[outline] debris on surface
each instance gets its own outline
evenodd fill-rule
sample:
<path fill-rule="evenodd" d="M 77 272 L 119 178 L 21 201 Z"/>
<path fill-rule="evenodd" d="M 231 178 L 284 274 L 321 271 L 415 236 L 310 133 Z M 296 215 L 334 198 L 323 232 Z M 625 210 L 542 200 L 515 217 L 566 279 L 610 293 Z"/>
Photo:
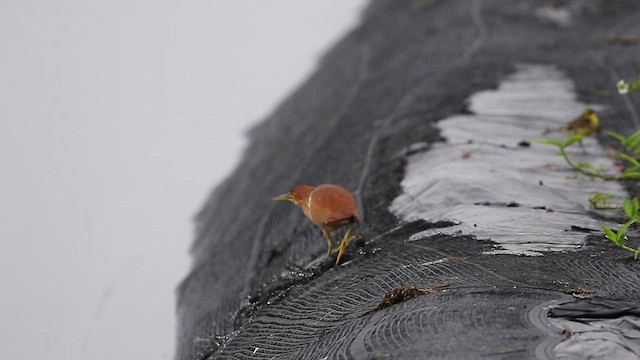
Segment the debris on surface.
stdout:
<path fill-rule="evenodd" d="M 376 309 L 371 310 L 359 316 L 362 317 L 368 314 L 397 304 L 420 296 L 434 294 L 440 289 L 449 286 L 449 284 L 445 284 L 429 288 L 418 288 L 415 286 L 407 286 L 393 289 L 387 292 L 382 299 L 378 305 Z"/>

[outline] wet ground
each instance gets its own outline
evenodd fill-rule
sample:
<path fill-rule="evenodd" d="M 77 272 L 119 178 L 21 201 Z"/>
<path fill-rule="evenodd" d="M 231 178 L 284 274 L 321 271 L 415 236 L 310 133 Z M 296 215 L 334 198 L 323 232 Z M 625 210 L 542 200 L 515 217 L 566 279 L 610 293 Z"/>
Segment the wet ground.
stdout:
<path fill-rule="evenodd" d="M 588 232 L 599 232 L 602 220 L 594 218 L 589 198 L 595 194 L 612 194 L 618 203 L 627 194 L 617 182 L 577 175 L 557 153 L 558 147 L 534 143 L 545 138 L 561 139 L 571 135 L 559 130 L 570 119 L 575 118 L 588 108 L 594 108 L 606 113 L 606 108 L 597 104 L 585 104 L 578 101 L 571 82 L 565 75 L 551 66 L 521 65 L 517 71 L 500 82 L 498 89 L 478 92 L 469 99 L 469 114 L 458 114 L 439 121 L 437 125 L 446 141 L 435 145 L 429 150 L 409 156 L 405 176 L 401 183 L 404 192 L 392 202 L 391 211 L 407 222 L 419 218 L 433 222 L 445 220 L 453 221 L 455 225 L 437 232 L 452 234 L 459 232 L 499 243 L 500 247 L 490 253 L 540 255 L 544 252 L 575 250 L 583 244 Z M 583 140 L 583 146 L 572 146 L 569 153 L 575 162 L 588 162 L 594 166 L 614 170 L 615 162 L 593 137 Z M 602 216 L 615 216 L 616 211 L 599 211 Z M 416 234 L 417 238 L 430 235 L 432 230 L 422 234 Z"/>
<path fill-rule="evenodd" d="M 614 39 L 640 35 L 640 4 L 621 1 L 373 1 L 363 16 L 362 24 L 323 57 L 317 72 L 260 125 L 251 131 L 252 143 L 236 173 L 214 193 L 197 218 L 197 234 L 192 251 L 194 268 L 179 290 L 180 343 L 178 358 L 280 359 L 389 358 L 552 358 L 559 355 L 580 356 L 588 352 L 623 358 L 639 354 L 628 342 L 638 334 L 637 316 L 640 263 L 608 241 L 598 230 L 600 222 L 616 227 L 622 219 L 619 212 L 602 213 L 589 208 L 588 198 L 592 192 L 611 192 L 618 203 L 625 192 L 637 193 L 638 186 L 588 179 L 570 171 L 551 146 L 521 142 L 539 137 L 591 106 L 600 112 L 603 129 L 628 134 L 638 129 L 639 96 L 622 97 L 615 92 L 615 83 L 621 78 L 638 74 L 638 45 Z M 361 209 L 360 239 L 351 245 L 341 266 L 323 261 L 326 241 L 298 210 L 268 200 L 300 183 L 317 184 L 337 183 L 353 191 Z M 592 331 L 548 316 L 551 307 L 569 306 L 578 298 L 596 318 L 617 308 L 617 322 L 606 326 L 600 346 L 585 346 Z M 614 141 L 600 133 L 584 142 L 585 154 L 577 145 L 571 149 L 571 157 L 610 167 L 615 164 L 606 155 Z M 391 296 L 415 285 L 414 296 Z M 595 300 L 613 300 L 606 312 Z"/>

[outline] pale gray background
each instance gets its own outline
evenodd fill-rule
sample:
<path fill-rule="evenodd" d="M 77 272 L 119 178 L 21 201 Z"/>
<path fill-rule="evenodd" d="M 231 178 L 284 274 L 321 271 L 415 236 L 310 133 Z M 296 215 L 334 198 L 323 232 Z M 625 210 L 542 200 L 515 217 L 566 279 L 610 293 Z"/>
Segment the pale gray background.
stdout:
<path fill-rule="evenodd" d="M 230 173 L 245 144 L 243 132 L 267 113 L 313 70 L 317 57 L 355 23 L 365 0 L 324 0 L 316 2 L 295 0 L 202 0 L 184 1 L 152 0 L 1 0 L 0 11 L 0 359 L 171 359 L 175 348 L 174 288 L 188 271 L 188 248 L 191 241 L 191 218 L 214 185 Z"/>

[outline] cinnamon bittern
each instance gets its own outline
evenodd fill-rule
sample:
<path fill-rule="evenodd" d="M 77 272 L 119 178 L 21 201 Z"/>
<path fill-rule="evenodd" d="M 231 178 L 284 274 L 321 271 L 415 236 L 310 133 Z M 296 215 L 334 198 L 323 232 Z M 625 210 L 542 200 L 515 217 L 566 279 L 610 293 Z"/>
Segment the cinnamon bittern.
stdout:
<path fill-rule="evenodd" d="M 288 193 L 273 198 L 273 200 L 286 201 L 290 201 L 301 208 L 306 217 L 310 219 L 312 223 L 321 228 L 323 234 L 327 241 L 328 249 L 326 258 L 328 259 L 333 249 L 332 236 L 332 232 L 340 227 L 349 225 L 339 245 L 337 258 L 335 264 L 338 265 L 346 249 L 347 244 L 357 238 L 350 235 L 353 225 L 360 219 L 355 200 L 351 193 L 345 189 L 337 185 L 329 184 L 323 184 L 316 187 L 305 185 L 299 185 L 295 187 Z"/>

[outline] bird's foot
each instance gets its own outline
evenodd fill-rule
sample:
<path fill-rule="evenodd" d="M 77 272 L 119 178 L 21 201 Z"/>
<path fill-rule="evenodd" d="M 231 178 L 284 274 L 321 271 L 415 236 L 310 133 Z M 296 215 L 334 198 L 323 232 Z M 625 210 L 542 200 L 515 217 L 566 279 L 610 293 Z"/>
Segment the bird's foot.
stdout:
<path fill-rule="evenodd" d="M 352 236 L 344 238 L 338 248 L 338 253 L 335 265 L 336 267 L 340 262 L 341 258 L 343 257 L 344 253 L 346 250 L 346 245 L 351 242 L 357 238 L 357 236 L 353 235 Z"/>

